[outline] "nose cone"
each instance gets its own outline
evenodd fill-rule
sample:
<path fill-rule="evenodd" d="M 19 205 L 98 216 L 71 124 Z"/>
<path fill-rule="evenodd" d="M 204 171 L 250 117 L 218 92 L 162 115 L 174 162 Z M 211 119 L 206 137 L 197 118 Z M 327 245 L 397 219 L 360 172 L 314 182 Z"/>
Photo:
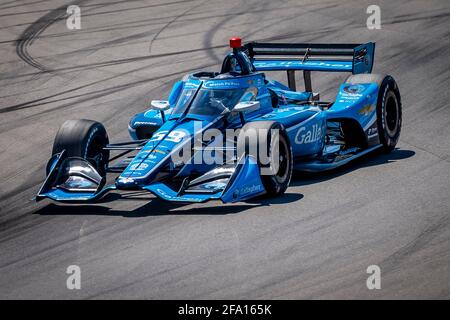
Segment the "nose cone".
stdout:
<path fill-rule="evenodd" d="M 186 145 L 188 150 L 191 145 L 194 132 L 199 132 L 204 128 L 201 121 L 189 119 L 181 123 L 169 127 L 169 122 L 154 133 L 152 137 L 129 164 L 116 181 L 117 188 L 124 189 L 132 189 L 144 186 L 154 182 L 157 178 L 162 169 L 169 168 L 164 174 L 170 174 L 170 164 L 174 164 L 175 160 L 179 161 L 180 151 Z"/>

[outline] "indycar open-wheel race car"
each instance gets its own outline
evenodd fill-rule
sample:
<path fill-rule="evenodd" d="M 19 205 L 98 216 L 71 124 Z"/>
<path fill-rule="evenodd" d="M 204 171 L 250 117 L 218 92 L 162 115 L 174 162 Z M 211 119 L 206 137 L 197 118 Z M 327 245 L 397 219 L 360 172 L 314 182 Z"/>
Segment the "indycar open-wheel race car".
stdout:
<path fill-rule="evenodd" d="M 289 185 L 293 170 L 310 171 L 322 171 L 332 169 L 379 148 L 387 152 L 393 150 L 399 138 L 402 118 L 401 99 L 397 84 L 391 76 L 371 74 L 374 60 L 375 44 L 307 44 L 249 43 L 242 46 L 240 38 L 232 38 L 229 43 L 233 50 L 225 58 L 220 72 L 200 72 L 188 75 L 175 84 L 167 100 L 153 100 L 149 110 L 136 115 L 128 124 L 132 141 L 111 144 L 103 124 L 89 120 L 68 120 L 61 127 L 56 136 L 51 157 L 47 166 L 47 177 L 37 195 L 36 200 L 47 198 L 64 202 L 92 201 L 98 199 L 110 190 L 146 190 L 163 199 L 171 201 L 200 202 L 216 199 L 226 202 L 240 201 L 264 194 L 275 196 L 284 193 Z M 334 72 L 350 72 L 350 76 L 340 87 L 334 102 L 321 101 L 319 95 L 312 90 L 311 71 Z M 287 73 L 287 85 L 268 78 L 264 72 L 281 70 Z M 302 70 L 305 84 L 304 91 L 296 91 L 295 72 Z"/>

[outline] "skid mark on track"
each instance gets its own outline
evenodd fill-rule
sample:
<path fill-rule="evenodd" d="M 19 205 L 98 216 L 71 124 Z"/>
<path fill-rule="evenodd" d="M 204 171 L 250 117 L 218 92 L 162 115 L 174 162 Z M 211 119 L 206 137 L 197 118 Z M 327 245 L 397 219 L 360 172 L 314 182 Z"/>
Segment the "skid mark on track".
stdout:
<path fill-rule="evenodd" d="M 435 222 L 431 224 L 425 228 L 411 241 L 407 243 L 385 259 L 382 263 L 384 271 L 392 271 L 401 268 L 401 264 L 409 258 L 418 252 L 425 249 L 425 248 L 429 248 L 430 244 L 435 238 L 444 233 L 448 231 L 450 220 L 448 216 L 444 215 Z"/>
<path fill-rule="evenodd" d="M 199 7 L 208 1 L 206 0 L 205 0 L 200 3 L 193 6 L 183 12 L 179 15 L 177 15 L 171 20 L 162 27 L 154 36 L 150 41 L 149 48 L 149 53 L 151 53 L 152 48 L 154 41 L 156 41 L 160 34 L 165 30 L 172 24 L 187 14 L 191 11 Z"/>
<path fill-rule="evenodd" d="M 4 108 L 0 110 L 0 113 L 5 113 L 47 104 L 55 102 L 58 102 L 75 98 L 82 98 L 82 99 L 41 112 L 32 116 L 33 117 L 47 113 L 89 100 L 107 95 L 136 86 L 153 81 L 180 75 L 190 71 L 192 69 L 186 69 L 152 78 L 142 79 L 132 82 L 128 82 L 125 84 L 97 90 L 86 93 L 73 95 L 69 97 L 62 98 L 54 100 L 50 100 L 48 99 L 61 96 L 65 94 L 80 90 L 117 77 L 116 75 L 110 78 L 97 81 L 81 86 L 60 92 L 56 94 L 13 106 Z M 212 66 L 211 64 L 204 64 L 198 68 L 204 68 Z M 3 133 L 10 130 L 5 127 L 1 132 Z M 31 117 L 22 118 L 22 119 L 25 120 Z M 16 124 L 12 127 L 16 129 Z"/>
<path fill-rule="evenodd" d="M 24 30 L 16 42 L 16 52 L 19 57 L 25 62 L 31 66 L 35 68 L 44 72 L 52 72 L 52 69 L 44 65 L 36 60 L 29 54 L 28 49 L 39 36 L 43 32 L 49 27 L 53 24 L 65 18 L 67 14 L 66 10 L 69 5 L 81 5 L 89 0 L 77 0 L 67 4 L 59 7 L 51 11 L 43 16 L 37 20 Z"/>
<path fill-rule="evenodd" d="M 90 69 L 117 65 L 131 63 L 148 60 L 186 54 L 191 53 L 202 52 L 206 50 L 210 50 L 227 47 L 227 45 L 219 45 L 211 47 L 198 49 L 183 50 L 174 52 L 170 52 L 159 54 L 140 56 L 136 57 L 119 59 L 109 60 L 78 65 L 64 67 L 53 69 L 53 72 L 62 72 L 76 70 L 88 70 Z M 0 77 L 0 80 L 14 79 L 24 77 L 40 75 L 40 73 L 36 73 L 27 73 L 19 75 L 8 76 L 4 77 Z M 86 51 L 86 49 L 82 49 L 63 54 L 67 56 L 68 54 L 73 55 Z"/>

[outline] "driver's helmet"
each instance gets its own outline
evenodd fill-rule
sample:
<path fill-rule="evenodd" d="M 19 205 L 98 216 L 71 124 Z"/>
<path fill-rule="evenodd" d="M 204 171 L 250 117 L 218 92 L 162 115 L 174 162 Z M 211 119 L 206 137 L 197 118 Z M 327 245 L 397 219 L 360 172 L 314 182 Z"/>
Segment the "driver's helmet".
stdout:
<path fill-rule="evenodd" d="M 234 56 L 230 61 L 230 68 L 229 72 L 232 73 L 238 73 L 240 72 L 240 68 L 237 60 Z"/>
<path fill-rule="evenodd" d="M 224 63 L 227 67 L 222 67 L 222 70 L 220 74 L 215 77 L 217 78 L 223 78 L 236 77 L 241 75 L 241 67 L 239 64 L 238 59 L 234 56 L 228 56 L 225 61 Z"/>

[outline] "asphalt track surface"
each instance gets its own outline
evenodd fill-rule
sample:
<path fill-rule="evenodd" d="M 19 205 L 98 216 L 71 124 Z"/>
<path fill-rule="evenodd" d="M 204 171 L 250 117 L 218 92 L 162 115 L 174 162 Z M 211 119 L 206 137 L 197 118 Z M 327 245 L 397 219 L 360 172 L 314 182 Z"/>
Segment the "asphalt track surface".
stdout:
<path fill-rule="evenodd" d="M 204 299 L 228 298 L 245 299 L 332 299 L 450 298 L 450 35 L 450 3 L 446 1 L 237 1 L 197 0 L 185 1 L 101 0 L 69 1 L 39 0 L 19 1 L 1 0 L 0 12 L 0 298 L 63 299 L 93 298 Z M 53 138 L 64 119 L 86 118 L 104 122 L 112 141 L 127 139 L 127 122 L 134 114 L 143 110 L 148 100 L 165 98 L 172 84 L 186 73 L 200 69 L 217 70 L 227 49 L 228 38 L 236 34 L 247 40 L 295 42 L 377 42 L 374 73 L 391 73 L 398 82 L 403 99 L 403 127 L 398 148 L 389 155 L 371 155 L 341 169 L 324 174 L 296 174 L 286 195 L 273 199 L 260 199 L 229 205 L 214 202 L 198 205 L 175 205 L 158 200 L 147 192 L 120 196 L 112 194 L 99 204 L 70 206 L 43 202 L 36 205 L 32 200 L 44 178 L 44 166 L 50 154 Z M 313 88 L 331 101 L 346 75 L 317 74 L 313 75 Z M 67 30 L 65 23 L 65 9 L 70 3 L 81 6 L 81 30 Z M 368 30 L 366 9 L 371 3 L 381 6 L 382 30 Z M 81 290 L 67 290 L 65 269 L 70 265 L 81 266 Z M 366 267 L 377 264 L 381 269 L 381 290 L 368 290 Z"/>

